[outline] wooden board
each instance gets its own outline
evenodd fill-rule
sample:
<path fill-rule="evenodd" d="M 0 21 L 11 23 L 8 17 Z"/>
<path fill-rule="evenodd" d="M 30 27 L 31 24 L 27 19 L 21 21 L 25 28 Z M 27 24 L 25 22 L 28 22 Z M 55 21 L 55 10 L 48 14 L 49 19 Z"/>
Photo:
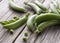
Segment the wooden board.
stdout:
<path fill-rule="evenodd" d="M 34 34 L 36 33 L 31 33 L 28 29 L 25 23 L 24 25 L 13 31 L 15 32 L 13 34 L 9 34 L 11 33 L 6 29 L 4 29 L 0 24 L 0 43 L 60 43 L 60 25 L 52 26 L 46 28 L 43 32 L 38 35 Z M 11 10 L 8 5 L 8 0 L 0 0 L 0 21 L 9 20 L 13 18 L 13 16 L 18 16 L 19 17 L 24 15 L 25 14 L 21 13 Z M 31 11 L 31 14 L 35 13 L 31 10 L 33 9 L 28 8 L 22 3 L 27 0 L 15 0 L 15 3 L 19 5 L 20 6 L 26 7 L 27 9 L 27 11 L 28 9 L 30 13 Z M 49 4 L 51 3 L 51 0 L 43 0 L 40 2 L 43 2 L 44 6 L 47 6 L 45 7 L 49 8 Z M 24 37 L 24 32 L 28 32 L 28 38 L 27 36 L 28 40 L 25 42 L 23 42 L 22 38 Z M 35 0 L 29 0 L 29 2 L 33 2 Z M 55 0 L 59 3 L 57 4 L 60 4 L 59 1 L 60 0 Z"/>

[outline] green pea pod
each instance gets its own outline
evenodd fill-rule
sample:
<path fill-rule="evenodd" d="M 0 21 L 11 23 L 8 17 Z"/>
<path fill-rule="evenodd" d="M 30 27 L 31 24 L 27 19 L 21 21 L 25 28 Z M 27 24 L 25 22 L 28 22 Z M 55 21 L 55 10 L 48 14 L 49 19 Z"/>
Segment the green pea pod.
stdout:
<path fill-rule="evenodd" d="M 37 28 L 35 32 L 39 34 L 41 32 L 46 28 L 44 27 L 46 27 L 57 24 L 60 22 L 56 20 L 50 20 L 52 21 L 47 21 L 40 23 L 37 27 Z M 50 13 L 46 13 L 44 14 L 48 14 Z M 57 15 L 57 14 L 56 13 L 56 15 Z"/>
<path fill-rule="evenodd" d="M 38 14 L 40 14 L 42 11 L 38 6 L 33 3 L 28 2 L 24 2 L 24 4 L 29 6 Z"/>
<path fill-rule="evenodd" d="M 29 30 L 31 30 L 32 33 L 35 29 L 34 27 L 35 25 L 34 26 L 34 21 L 37 15 L 36 14 L 31 16 L 30 16 L 27 22 L 27 26 Z"/>
<path fill-rule="evenodd" d="M 29 13 L 27 13 L 27 14 L 18 20 L 14 22 L 13 22 L 2 26 L 5 28 L 9 30 L 11 29 L 15 29 L 19 27 L 25 23 L 26 23 L 29 15 Z"/>
<path fill-rule="evenodd" d="M 53 25 L 60 23 L 59 22 L 55 20 L 50 20 L 52 21 L 48 21 L 42 22 L 42 23 L 38 25 L 37 30 L 35 32 L 38 34 L 43 31 L 46 27 Z"/>
<path fill-rule="evenodd" d="M 52 20 L 60 20 L 60 15 L 59 15 L 52 13 L 48 13 L 46 14 L 42 14 L 36 17 L 35 19 L 35 23 L 37 23 L 37 25 L 41 23 L 42 22 Z"/>
<path fill-rule="evenodd" d="M 12 8 L 14 10 L 21 12 L 25 12 L 26 11 L 25 8 L 22 7 L 17 5 L 13 2 L 15 0 L 9 0 L 9 4 L 10 8 Z"/>
<path fill-rule="evenodd" d="M 50 4 L 51 13 L 52 12 L 58 14 L 59 14 L 59 11 L 57 9 L 54 5 L 55 4 Z"/>
<path fill-rule="evenodd" d="M 48 12 L 48 9 L 45 7 L 44 6 L 42 3 L 37 0 L 34 2 L 34 3 L 45 12 Z"/>

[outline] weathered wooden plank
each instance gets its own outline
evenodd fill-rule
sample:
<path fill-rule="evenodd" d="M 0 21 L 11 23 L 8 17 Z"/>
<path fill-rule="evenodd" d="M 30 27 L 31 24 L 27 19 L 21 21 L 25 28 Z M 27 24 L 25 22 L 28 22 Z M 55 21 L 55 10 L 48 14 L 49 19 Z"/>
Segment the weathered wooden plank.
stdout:
<path fill-rule="evenodd" d="M 5 14 L 9 11 L 8 4 L 7 0 L 2 0 L 2 2 L 0 2 L 0 19 L 5 15 L 7 15 Z M 6 10 L 6 8 L 7 8 L 7 9 Z"/>
<path fill-rule="evenodd" d="M 43 4 L 46 8 L 49 8 L 51 1 L 52 0 L 45 0 Z"/>

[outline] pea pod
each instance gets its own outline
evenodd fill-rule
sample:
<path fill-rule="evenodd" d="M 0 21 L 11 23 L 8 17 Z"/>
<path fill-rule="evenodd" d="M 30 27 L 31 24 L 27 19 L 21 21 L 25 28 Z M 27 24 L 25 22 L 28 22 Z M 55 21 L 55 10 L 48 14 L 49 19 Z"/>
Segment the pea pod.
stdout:
<path fill-rule="evenodd" d="M 38 6 L 33 3 L 28 2 L 24 2 L 24 4 L 29 6 L 38 14 L 40 14 L 42 11 Z"/>
<path fill-rule="evenodd" d="M 37 0 L 34 2 L 34 3 L 45 12 L 48 12 L 48 9 L 45 7 L 44 6 L 42 3 Z"/>
<path fill-rule="evenodd" d="M 47 27 L 53 25 L 60 23 L 59 22 L 55 20 L 50 20 L 52 21 L 48 21 L 42 22 L 42 23 L 38 25 L 36 32 L 37 33 L 39 34 L 41 32 Z"/>
<path fill-rule="evenodd" d="M 25 12 L 26 11 L 25 8 L 17 5 L 13 2 L 15 0 L 9 0 L 9 4 L 10 8 L 12 8 L 14 10 L 21 12 Z"/>
<path fill-rule="evenodd" d="M 29 30 L 31 30 L 32 33 L 35 29 L 34 26 L 35 26 L 34 23 L 34 21 L 37 15 L 34 15 L 30 16 L 27 22 L 27 26 Z"/>
<path fill-rule="evenodd" d="M 27 13 L 27 14 L 18 20 L 14 22 L 13 22 L 2 26 L 5 28 L 9 30 L 11 29 L 15 29 L 19 27 L 25 23 L 26 23 L 29 15 L 29 13 Z"/>
<path fill-rule="evenodd" d="M 36 17 L 35 19 L 35 23 L 37 23 L 37 25 L 41 23 L 42 22 L 52 20 L 60 20 L 60 15 L 59 15 L 52 13 L 48 13 L 46 14 L 42 14 Z"/>
<path fill-rule="evenodd" d="M 52 13 L 60 14 L 59 13 L 59 12 L 55 6 L 53 5 L 55 4 L 50 4 L 50 8 Z"/>
<path fill-rule="evenodd" d="M 53 25 L 58 24 L 60 22 L 56 20 L 51 20 L 49 21 L 45 21 L 41 23 L 37 26 L 37 28 L 35 32 L 39 34 L 41 32 L 47 27 Z M 46 13 L 44 14 L 48 14 L 50 13 Z M 56 15 L 57 15 L 57 14 L 56 13 Z"/>

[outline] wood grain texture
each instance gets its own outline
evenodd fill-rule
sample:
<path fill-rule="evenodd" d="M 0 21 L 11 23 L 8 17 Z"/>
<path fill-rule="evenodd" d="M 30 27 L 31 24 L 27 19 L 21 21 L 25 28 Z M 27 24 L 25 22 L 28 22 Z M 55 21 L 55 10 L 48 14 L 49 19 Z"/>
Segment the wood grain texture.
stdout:
<path fill-rule="evenodd" d="M 1 3 L 2 0 L 0 0 Z"/>

